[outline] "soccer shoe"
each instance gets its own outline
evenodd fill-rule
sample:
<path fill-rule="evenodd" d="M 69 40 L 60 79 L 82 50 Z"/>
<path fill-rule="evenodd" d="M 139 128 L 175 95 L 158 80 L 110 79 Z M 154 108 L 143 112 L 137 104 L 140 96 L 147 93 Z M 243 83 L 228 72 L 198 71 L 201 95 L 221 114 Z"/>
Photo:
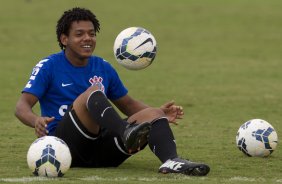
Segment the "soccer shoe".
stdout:
<path fill-rule="evenodd" d="M 187 175 L 196 176 L 204 176 L 208 174 L 210 170 L 209 166 L 205 164 L 192 162 L 187 160 L 184 160 L 179 158 L 175 158 L 171 160 L 171 159 L 168 160 L 160 166 L 159 171 L 159 172 L 164 174 L 171 173 L 179 173 Z"/>
<path fill-rule="evenodd" d="M 123 139 L 124 145 L 128 153 L 134 153 L 140 150 L 144 146 L 148 143 L 148 139 L 151 128 L 151 123 L 147 122 L 146 122 L 139 124 L 138 124 L 134 122 L 127 125 L 123 135 Z"/>

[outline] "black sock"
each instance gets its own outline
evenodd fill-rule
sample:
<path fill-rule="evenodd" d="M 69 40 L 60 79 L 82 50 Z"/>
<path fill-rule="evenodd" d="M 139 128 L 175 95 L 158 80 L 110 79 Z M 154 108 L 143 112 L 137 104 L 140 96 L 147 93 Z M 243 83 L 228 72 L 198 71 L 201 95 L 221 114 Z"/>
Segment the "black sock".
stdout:
<path fill-rule="evenodd" d="M 159 119 L 158 119 L 153 122 L 149 137 L 149 146 L 152 151 L 160 160 L 163 163 L 169 159 L 172 159 L 178 156 L 177 155 L 176 145 L 174 141 L 174 137 L 168 121 L 166 118 L 161 118 Z"/>
<path fill-rule="evenodd" d="M 87 104 L 86 104 L 91 116 L 100 126 L 109 130 L 117 133 L 121 136 L 122 136 L 126 126 L 128 123 L 121 118 L 110 103 L 102 91 L 97 90 L 97 91 L 92 92 L 90 96 L 88 97 Z"/>

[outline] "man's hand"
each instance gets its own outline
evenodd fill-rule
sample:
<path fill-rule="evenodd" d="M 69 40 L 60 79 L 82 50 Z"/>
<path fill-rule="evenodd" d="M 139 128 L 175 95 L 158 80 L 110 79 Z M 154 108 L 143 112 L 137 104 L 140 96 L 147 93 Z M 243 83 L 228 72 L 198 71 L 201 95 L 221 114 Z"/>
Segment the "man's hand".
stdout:
<path fill-rule="evenodd" d="M 54 120 L 54 117 L 38 117 L 35 122 L 34 126 L 35 130 L 35 133 L 37 137 L 41 137 L 47 135 L 48 135 L 49 131 L 48 133 L 48 130 L 46 130 L 47 125 Z"/>
<path fill-rule="evenodd" d="M 169 122 L 174 124 L 177 125 L 177 121 L 178 119 L 182 119 L 182 118 L 184 114 L 182 106 L 177 106 L 174 101 L 171 101 L 166 103 L 160 107 L 166 115 L 166 118 L 167 116 Z"/>

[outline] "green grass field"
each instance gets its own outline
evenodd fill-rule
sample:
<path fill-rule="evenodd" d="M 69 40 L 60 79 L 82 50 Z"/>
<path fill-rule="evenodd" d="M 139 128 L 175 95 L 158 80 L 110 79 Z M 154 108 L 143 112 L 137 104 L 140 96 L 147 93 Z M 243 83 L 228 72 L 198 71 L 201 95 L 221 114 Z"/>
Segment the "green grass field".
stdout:
<path fill-rule="evenodd" d="M 103 183 L 159 183 L 203 183 L 207 184 L 230 183 L 282 183 L 282 147 L 278 145 L 277 149 L 269 158 L 250 158 L 245 156 L 236 148 L 235 137 L 239 126 L 247 120 L 255 118 L 265 119 L 273 125 L 280 136 L 282 132 L 282 69 L 282 0 L 171 0 L 125 0 L 121 1 L 107 0 L 47 0 L 12 0 L 1 1 L 0 12 L 0 76 L 1 80 L 0 105 L 0 183 Z M 34 65 L 44 57 L 59 50 L 55 34 L 55 25 L 62 12 L 74 6 L 86 7 L 94 11 L 101 23 L 101 31 L 98 35 L 96 54 L 105 58 L 116 68 L 125 84 L 129 89 L 131 95 L 153 106 L 159 106 L 172 99 L 184 107 L 185 116 L 178 126 L 172 126 L 177 142 L 179 154 L 184 158 L 207 163 L 211 166 L 211 173 L 206 177 L 190 177 L 182 175 L 162 175 L 157 173 L 160 163 L 148 148 L 129 159 L 118 168 L 98 169 L 71 168 L 62 179 L 50 179 L 33 177 L 26 163 L 26 154 L 29 146 L 35 138 L 34 130 L 23 125 L 14 116 L 14 107 Z M 113 56 L 113 42 L 118 33 L 123 29 L 132 26 L 141 26 L 151 31 L 158 41 L 158 54 L 153 64 L 147 69 L 140 71 L 129 71 L 118 65 Z"/>

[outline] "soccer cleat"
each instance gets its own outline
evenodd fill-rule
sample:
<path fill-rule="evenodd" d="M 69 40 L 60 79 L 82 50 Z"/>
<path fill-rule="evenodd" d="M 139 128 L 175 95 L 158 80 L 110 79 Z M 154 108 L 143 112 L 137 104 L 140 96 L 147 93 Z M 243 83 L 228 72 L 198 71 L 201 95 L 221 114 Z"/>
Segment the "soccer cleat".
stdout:
<path fill-rule="evenodd" d="M 128 153 L 134 153 L 140 150 L 144 146 L 148 143 L 148 139 L 151 128 L 151 123 L 147 122 L 145 122 L 140 124 L 136 124 L 138 123 L 134 122 L 127 125 L 123 135 L 123 139 L 124 145 Z"/>
<path fill-rule="evenodd" d="M 204 176 L 208 174 L 210 170 L 209 166 L 205 164 L 192 162 L 187 160 L 185 160 L 178 158 L 173 158 L 175 159 L 170 159 L 168 160 L 160 166 L 159 171 L 159 172 L 164 174 L 173 173 L 179 173 L 187 175 L 196 176 Z"/>

